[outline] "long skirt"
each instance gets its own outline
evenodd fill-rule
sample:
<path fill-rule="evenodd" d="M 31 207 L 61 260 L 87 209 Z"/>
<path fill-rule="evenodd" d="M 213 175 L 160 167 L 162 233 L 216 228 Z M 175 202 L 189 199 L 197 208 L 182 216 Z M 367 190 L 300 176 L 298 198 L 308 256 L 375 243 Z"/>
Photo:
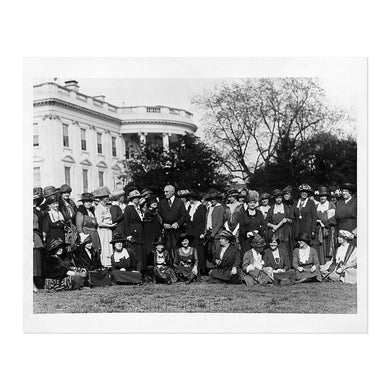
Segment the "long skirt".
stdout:
<path fill-rule="evenodd" d="M 34 277 L 38 277 L 42 276 L 42 271 L 44 255 L 43 254 L 43 248 L 33 248 L 33 275 Z"/>
<path fill-rule="evenodd" d="M 80 276 L 66 276 L 65 278 L 59 279 L 54 279 L 46 278 L 45 281 L 45 290 L 48 291 L 61 291 L 81 289 L 84 285 L 84 278 Z"/>
<path fill-rule="evenodd" d="M 193 268 L 194 267 L 190 266 L 178 265 L 180 266 L 176 266 L 175 269 L 176 274 L 179 281 L 189 281 L 190 279 L 193 280 L 195 279 L 200 280 L 200 278 L 199 269 L 197 275 L 193 274 L 192 270 Z"/>
<path fill-rule="evenodd" d="M 296 278 L 297 282 L 312 281 L 316 281 L 316 280 L 320 282 L 322 281 L 322 276 L 318 265 L 316 271 L 312 272 L 311 273 L 311 269 L 312 265 L 308 265 L 301 268 L 305 269 L 302 272 L 296 271 Z"/>
<path fill-rule="evenodd" d="M 296 274 L 295 270 L 291 269 L 288 270 L 283 272 L 281 272 L 273 273 L 274 283 L 275 284 L 280 284 L 282 280 L 289 280 L 290 282 L 290 284 L 294 284 L 296 276 L 294 275 Z"/>
<path fill-rule="evenodd" d="M 335 254 L 337 245 L 337 240 L 335 227 L 331 225 L 330 229 L 325 228 L 317 227 L 315 242 L 313 246 L 317 251 L 319 259 L 320 265 L 324 265 L 328 261 L 333 258 Z"/>
<path fill-rule="evenodd" d="M 113 253 L 112 243 L 111 245 L 110 242 L 112 239 L 112 233 L 111 229 L 105 228 L 99 228 L 98 231 L 99 236 L 101 245 L 101 262 L 104 267 L 111 267 L 111 256 Z"/>
<path fill-rule="evenodd" d="M 92 286 L 90 287 L 97 286 L 109 286 L 112 284 L 109 275 L 109 271 L 105 269 L 96 269 L 98 270 L 89 271 L 88 274 L 87 285 Z"/>
<path fill-rule="evenodd" d="M 225 270 L 216 268 L 211 270 L 209 274 L 210 278 L 209 279 L 209 283 L 220 283 L 237 284 L 241 284 L 242 282 L 241 276 L 239 272 L 238 271 L 236 275 L 231 275 L 231 269 L 229 269 Z"/>
<path fill-rule="evenodd" d="M 112 280 L 116 283 L 135 284 L 141 284 L 142 282 L 142 275 L 140 272 L 136 271 L 124 271 L 116 270 L 116 269 L 111 271 L 111 276 Z"/>
<path fill-rule="evenodd" d="M 242 278 L 246 285 L 250 285 L 249 286 L 258 284 L 262 285 L 266 285 L 268 283 L 273 283 L 272 270 L 273 269 L 261 269 L 261 270 L 256 268 L 254 271 L 250 271 L 249 273 L 244 273 L 242 274 Z"/>
<path fill-rule="evenodd" d="M 156 282 L 160 283 L 169 284 L 175 283 L 177 281 L 177 277 L 174 271 L 174 270 L 167 266 L 156 266 L 155 268 L 154 266 L 154 270 L 156 281 Z"/>

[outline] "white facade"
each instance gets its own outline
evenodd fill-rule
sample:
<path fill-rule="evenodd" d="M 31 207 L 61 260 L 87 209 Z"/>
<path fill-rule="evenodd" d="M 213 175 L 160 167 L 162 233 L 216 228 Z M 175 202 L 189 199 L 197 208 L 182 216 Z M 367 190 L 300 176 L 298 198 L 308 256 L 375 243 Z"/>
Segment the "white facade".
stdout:
<path fill-rule="evenodd" d="M 54 83 L 46 83 L 34 86 L 34 100 L 33 104 L 34 122 L 34 142 L 33 151 L 34 185 L 43 187 L 51 185 L 58 187 L 66 182 L 73 188 L 72 197 L 77 198 L 84 192 L 91 192 L 102 184 L 113 190 L 123 185 L 118 178 L 121 172 L 121 160 L 125 158 L 127 152 L 138 145 L 140 141 L 162 143 L 167 150 L 170 143 L 177 141 L 177 136 L 195 132 L 198 128 L 193 122 L 191 113 L 184 110 L 162 106 L 117 107 L 104 101 L 104 96 L 92 97 L 78 92 L 79 87 L 76 81 L 68 81 L 65 87 Z M 101 139 L 101 147 L 97 144 Z M 112 147 L 115 140 L 115 149 Z"/>

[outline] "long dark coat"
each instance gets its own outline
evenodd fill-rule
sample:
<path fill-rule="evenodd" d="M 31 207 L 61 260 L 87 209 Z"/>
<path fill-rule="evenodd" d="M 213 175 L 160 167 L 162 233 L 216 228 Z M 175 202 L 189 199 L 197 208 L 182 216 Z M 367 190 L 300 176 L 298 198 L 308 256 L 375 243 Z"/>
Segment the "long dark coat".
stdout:
<path fill-rule="evenodd" d="M 149 208 L 146 208 L 144 216 L 144 232 L 145 240 L 144 247 L 145 257 L 149 263 L 146 265 L 153 265 L 148 260 L 151 252 L 154 250 L 153 242 L 157 241 L 157 239 L 162 235 L 161 217 L 158 213 L 158 210 L 154 210 Z"/>
<path fill-rule="evenodd" d="M 301 208 L 301 212 L 299 212 L 298 204 L 299 200 L 294 202 L 293 209 L 292 209 L 294 220 L 294 230 L 295 236 L 301 233 L 306 233 L 310 236 L 315 233 L 316 229 L 317 222 L 317 208 L 315 202 L 308 198 L 306 206 Z"/>
<path fill-rule="evenodd" d="M 91 258 L 89 257 L 87 253 L 84 245 L 81 245 L 77 247 L 73 253 L 73 260 L 76 266 L 77 267 L 84 268 L 88 271 L 92 271 L 103 267 L 101 261 L 99 253 L 93 248 L 91 250 Z"/>
<path fill-rule="evenodd" d="M 239 268 L 241 260 L 240 257 L 240 253 L 236 246 L 230 245 L 226 250 L 221 259 L 220 257 L 222 248 L 223 247 L 219 247 L 216 251 L 214 256 L 213 261 L 215 268 L 210 271 L 210 279 L 212 279 L 223 282 L 236 284 L 241 282 L 239 274 Z M 231 272 L 233 267 L 237 267 L 237 274 L 232 276 Z M 221 264 L 217 265 L 215 261 L 218 259 L 222 260 Z"/>

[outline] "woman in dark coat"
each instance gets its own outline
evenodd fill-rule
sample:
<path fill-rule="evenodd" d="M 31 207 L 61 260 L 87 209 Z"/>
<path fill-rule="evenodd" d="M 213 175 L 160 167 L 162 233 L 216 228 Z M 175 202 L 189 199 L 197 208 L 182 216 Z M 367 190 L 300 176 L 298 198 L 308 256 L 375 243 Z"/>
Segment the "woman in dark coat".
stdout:
<path fill-rule="evenodd" d="M 123 238 L 116 234 L 111 243 L 114 248 L 113 253 L 111 257 L 111 275 L 112 279 L 115 283 L 138 284 L 142 284 L 142 276 L 141 271 L 142 267 L 142 263 L 134 251 L 130 248 L 124 248 L 123 245 L 127 240 Z"/>
<path fill-rule="evenodd" d="M 150 255 L 154 249 L 153 241 L 154 242 L 161 236 L 162 232 L 162 221 L 161 217 L 158 212 L 158 202 L 156 196 L 150 196 L 146 198 L 146 205 L 143 222 L 144 224 L 144 232 L 145 240 L 144 247 L 145 257 L 147 260 L 147 266 L 152 266 L 154 262 L 150 262 Z"/>
<path fill-rule="evenodd" d="M 94 214 L 94 208 L 92 207 L 92 203 L 95 199 L 91 193 L 83 193 L 80 201 L 83 203 L 78 209 L 76 215 L 76 225 L 79 235 L 82 233 L 91 235 L 92 240 L 94 249 L 100 253 L 101 249 L 100 239 L 97 231 L 98 225 L 97 221 Z"/>
<path fill-rule="evenodd" d="M 70 244 L 70 250 L 74 250 L 76 247 L 76 243 L 78 238 L 78 234 L 76 226 L 76 218 L 77 206 L 70 197 L 72 189 L 69 185 L 63 184 L 59 190 L 59 209 L 64 216 L 65 224 L 65 242 Z"/>
<path fill-rule="evenodd" d="M 200 274 L 206 274 L 207 268 L 206 263 L 204 243 L 204 233 L 206 229 L 206 218 L 207 210 L 205 206 L 200 202 L 201 197 L 199 193 L 194 192 L 190 192 L 189 199 L 191 206 L 189 213 L 189 221 L 187 227 L 187 233 L 193 237 L 191 244 L 197 251 L 199 270 Z"/>
<path fill-rule="evenodd" d="M 45 289 L 49 291 L 57 291 L 79 289 L 83 287 L 84 283 L 84 279 L 86 276 L 86 270 L 75 266 L 71 259 L 65 256 L 63 250 L 70 244 L 66 244 L 61 238 L 54 238 L 49 242 L 48 249 L 48 254 L 45 259 L 44 266 L 45 285 Z"/>
<path fill-rule="evenodd" d="M 117 225 L 113 229 L 112 234 L 118 234 L 124 237 L 124 229 L 123 225 L 124 215 L 123 209 L 124 211 L 123 201 L 125 192 L 122 190 L 118 190 L 111 193 L 110 198 L 111 202 L 110 211 L 112 223 Z"/>
<path fill-rule="evenodd" d="M 312 193 L 311 187 L 307 184 L 303 184 L 299 186 L 300 195 L 300 199 L 294 203 L 293 208 L 294 228 L 294 232 L 296 237 L 302 233 L 306 233 L 310 238 L 314 239 L 317 223 L 317 210 L 316 205 L 313 200 L 309 199 L 309 197 Z"/>
<path fill-rule="evenodd" d="M 177 282 L 177 277 L 172 267 L 173 266 L 173 262 L 169 251 L 165 249 L 166 241 L 161 237 L 156 241 L 154 242 L 155 248 L 151 255 L 153 257 L 154 265 L 154 274 L 156 283 L 171 284 Z"/>
<path fill-rule="evenodd" d="M 297 238 L 298 243 L 299 247 L 294 249 L 293 254 L 293 267 L 296 272 L 296 278 L 298 282 L 308 281 L 312 281 L 316 280 L 321 282 L 322 280 L 319 261 L 317 252 L 314 248 L 310 247 L 310 236 L 306 233 L 300 233 Z"/>
<path fill-rule="evenodd" d="M 260 210 L 256 209 L 259 199 L 259 195 L 257 191 L 253 191 L 249 190 L 247 198 L 248 208 L 240 215 L 239 224 L 239 239 L 241 251 L 241 259 L 247 251 L 251 249 L 251 241 L 253 237 L 254 233 L 261 234 L 259 235 L 264 236 L 265 222 L 263 214 Z"/>
<path fill-rule="evenodd" d="M 146 264 L 144 250 L 145 237 L 144 232 L 143 214 L 139 206 L 141 195 L 138 190 L 132 190 L 128 196 L 129 202 L 124 211 L 124 226 L 125 238 L 131 243 L 131 247 L 135 252 L 138 258 L 142 263 L 142 271 L 144 272 L 146 268 Z"/>
<path fill-rule="evenodd" d="M 341 186 L 342 194 L 342 199 L 337 202 L 336 211 L 337 231 L 344 230 L 351 232 L 355 236 L 354 243 L 356 245 L 357 229 L 357 199 L 354 195 L 356 191 L 356 187 L 350 183 L 346 183 Z"/>
<path fill-rule="evenodd" d="M 268 228 L 267 233 L 267 237 L 268 241 L 273 236 L 277 237 L 280 243 L 279 247 L 286 250 L 288 253 L 290 258 L 292 258 L 293 244 L 294 240 L 293 235 L 293 231 L 292 226 L 293 218 L 291 214 L 291 208 L 287 205 L 283 203 L 283 191 L 276 189 L 272 193 L 275 202 L 270 208 L 268 213 L 266 222 Z"/>
<path fill-rule="evenodd" d="M 39 288 L 43 287 L 44 280 L 42 276 L 42 271 L 44 256 L 44 249 L 42 228 L 42 224 L 43 214 L 39 207 L 43 200 L 43 195 L 42 188 L 36 186 L 33 193 L 33 291 L 37 292 Z"/>
<path fill-rule="evenodd" d="M 108 268 L 107 270 L 102 265 L 99 253 L 93 248 L 93 244 L 91 236 L 81 233 L 79 239 L 79 244 L 73 252 L 73 260 L 76 267 L 83 268 L 87 271 L 87 277 L 85 280 L 85 286 L 102 286 L 111 285 Z"/>
<path fill-rule="evenodd" d="M 58 200 L 57 195 L 52 195 L 47 197 L 45 203 L 48 207 L 44 215 L 42 222 L 42 228 L 44 241 L 48 244 L 52 240 L 58 238 L 65 242 L 65 220 L 63 215 L 59 209 L 59 204 Z"/>
<path fill-rule="evenodd" d="M 216 237 L 218 237 L 220 245 L 214 254 L 213 261 L 215 268 L 210 271 L 209 275 L 210 277 L 208 283 L 214 283 L 241 284 L 241 278 L 239 270 L 240 262 L 241 264 L 240 253 L 235 245 L 231 245 L 235 240 L 234 235 L 228 231 L 224 230 Z"/>

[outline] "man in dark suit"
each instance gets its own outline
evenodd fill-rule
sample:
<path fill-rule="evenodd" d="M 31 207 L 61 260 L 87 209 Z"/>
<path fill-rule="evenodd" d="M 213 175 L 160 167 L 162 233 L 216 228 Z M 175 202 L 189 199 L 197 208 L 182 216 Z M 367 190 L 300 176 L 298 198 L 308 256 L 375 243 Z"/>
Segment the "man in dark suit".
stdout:
<path fill-rule="evenodd" d="M 160 215 L 162 219 L 163 227 L 165 231 L 166 239 L 166 248 L 172 255 L 175 248 L 178 237 L 184 230 L 184 225 L 187 219 L 187 212 L 184 205 L 183 201 L 179 198 L 175 196 L 175 188 L 171 185 L 167 185 L 164 189 L 164 193 L 166 198 L 160 201 L 158 205 L 158 210 Z"/>

